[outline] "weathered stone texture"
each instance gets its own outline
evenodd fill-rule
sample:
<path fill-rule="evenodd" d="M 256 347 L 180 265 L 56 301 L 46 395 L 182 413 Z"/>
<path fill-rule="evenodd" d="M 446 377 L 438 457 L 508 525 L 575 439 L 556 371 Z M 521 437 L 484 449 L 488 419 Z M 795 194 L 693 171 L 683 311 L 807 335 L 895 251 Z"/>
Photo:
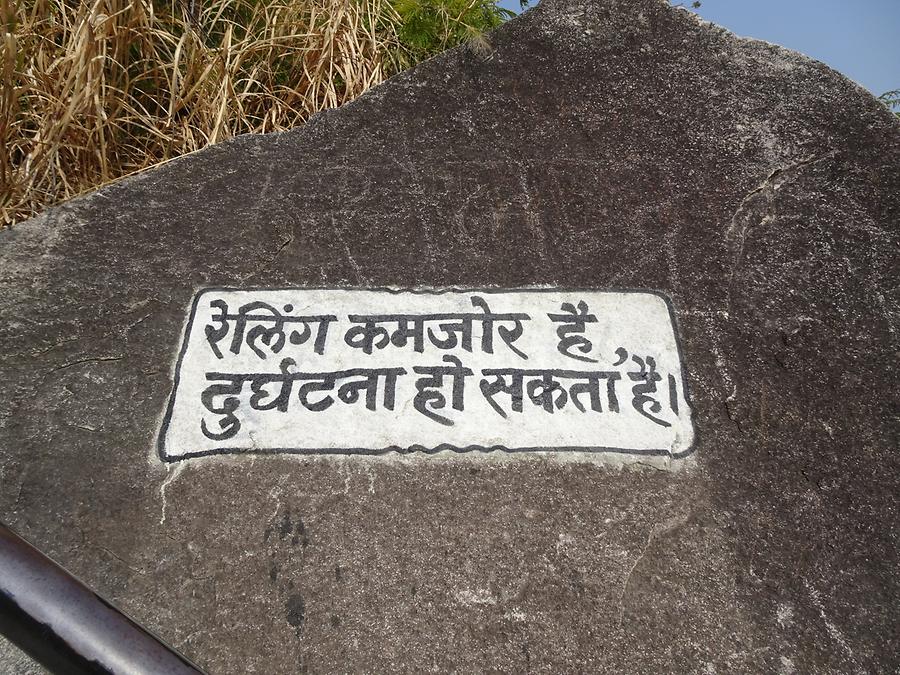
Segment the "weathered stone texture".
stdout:
<path fill-rule="evenodd" d="M 486 60 L 463 47 L 438 57 L 292 132 L 232 140 L 73 201 L 0 235 L 0 516 L 125 610 L 214 673 L 367 671 L 652 672 L 889 672 L 900 667 L 897 384 L 900 124 L 867 93 L 824 65 L 770 44 L 741 39 L 656 0 L 549 0 L 495 32 Z M 193 460 L 168 470 L 152 455 L 187 309 L 195 289 L 204 286 L 559 286 L 656 289 L 672 297 L 683 343 L 699 439 L 694 467 L 676 473 L 517 457 L 307 458 L 275 457 Z"/>

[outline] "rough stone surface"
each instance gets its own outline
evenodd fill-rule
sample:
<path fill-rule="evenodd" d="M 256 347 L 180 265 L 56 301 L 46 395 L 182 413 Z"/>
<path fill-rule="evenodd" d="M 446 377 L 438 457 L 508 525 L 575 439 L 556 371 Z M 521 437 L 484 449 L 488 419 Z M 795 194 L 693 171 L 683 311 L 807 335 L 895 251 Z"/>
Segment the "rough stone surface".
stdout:
<path fill-rule="evenodd" d="M 0 235 L 0 513 L 5 521 L 211 672 L 464 671 L 549 672 L 890 672 L 900 667 L 897 386 L 900 124 L 867 93 L 824 65 L 770 44 L 741 39 L 656 0 L 549 0 L 494 33 L 490 58 L 458 48 L 287 134 L 238 138 L 76 200 Z M 322 286 L 559 286 L 652 288 L 670 295 L 677 312 L 699 435 L 695 467 L 676 473 L 517 457 L 306 458 L 252 457 L 188 461 L 168 470 L 152 455 L 187 308 L 198 286 Z"/>
<path fill-rule="evenodd" d="M 0 663 L 4 672 L 11 673 L 18 675 L 48 675 L 49 671 L 46 670 L 21 651 L 4 637 L 0 635 Z"/>

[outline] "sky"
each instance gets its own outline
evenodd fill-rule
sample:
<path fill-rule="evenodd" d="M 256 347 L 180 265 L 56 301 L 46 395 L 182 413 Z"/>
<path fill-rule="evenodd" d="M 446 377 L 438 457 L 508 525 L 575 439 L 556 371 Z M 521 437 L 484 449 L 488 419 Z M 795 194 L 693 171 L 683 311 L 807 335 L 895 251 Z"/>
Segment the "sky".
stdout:
<path fill-rule="evenodd" d="M 738 35 L 762 39 L 803 53 L 827 64 L 878 95 L 890 90 L 900 89 L 900 0 L 703 0 L 701 8 L 694 10 L 705 19 L 722 25 Z M 500 5 L 519 12 L 519 0 L 501 0 Z M 692 3 L 688 0 L 682 3 L 688 7 Z"/>

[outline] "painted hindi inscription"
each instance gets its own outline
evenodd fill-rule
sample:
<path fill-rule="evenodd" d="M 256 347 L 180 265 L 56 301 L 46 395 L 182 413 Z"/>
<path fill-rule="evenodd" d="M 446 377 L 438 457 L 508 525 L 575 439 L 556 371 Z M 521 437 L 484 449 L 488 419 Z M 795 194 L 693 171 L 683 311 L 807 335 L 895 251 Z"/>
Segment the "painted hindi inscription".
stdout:
<path fill-rule="evenodd" d="M 228 453 L 377 454 L 393 451 L 483 450 L 608 453 L 612 456 L 682 458 L 690 454 L 694 433 L 673 314 L 667 299 L 655 292 L 550 289 L 407 291 L 370 289 L 203 289 L 194 297 L 175 371 L 174 384 L 159 437 L 159 455 L 165 461 Z"/>

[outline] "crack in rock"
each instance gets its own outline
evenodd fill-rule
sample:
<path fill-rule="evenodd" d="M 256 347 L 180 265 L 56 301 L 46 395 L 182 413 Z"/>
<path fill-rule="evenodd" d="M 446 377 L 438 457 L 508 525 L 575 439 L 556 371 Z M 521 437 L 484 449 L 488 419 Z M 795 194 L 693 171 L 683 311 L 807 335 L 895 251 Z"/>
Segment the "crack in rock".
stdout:
<path fill-rule="evenodd" d="M 624 619 L 625 605 L 625 599 L 633 576 L 635 571 L 655 542 L 661 537 L 681 527 L 686 524 L 692 514 L 690 513 L 680 516 L 675 516 L 653 526 L 641 551 L 630 568 L 622 586 L 619 596 L 618 603 L 619 610 L 618 625 L 621 628 Z"/>
<path fill-rule="evenodd" d="M 732 263 L 729 277 L 727 306 L 730 311 L 734 281 L 744 259 L 747 236 L 753 228 L 773 221 L 775 216 L 775 195 L 784 185 L 797 176 L 801 170 L 816 163 L 835 158 L 838 154 L 835 150 L 820 156 L 809 156 L 789 165 L 778 167 L 771 171 L 764 181 L 744 196 L 734 213 L 725 232 L 725 240 L 732 253 Z"/>

